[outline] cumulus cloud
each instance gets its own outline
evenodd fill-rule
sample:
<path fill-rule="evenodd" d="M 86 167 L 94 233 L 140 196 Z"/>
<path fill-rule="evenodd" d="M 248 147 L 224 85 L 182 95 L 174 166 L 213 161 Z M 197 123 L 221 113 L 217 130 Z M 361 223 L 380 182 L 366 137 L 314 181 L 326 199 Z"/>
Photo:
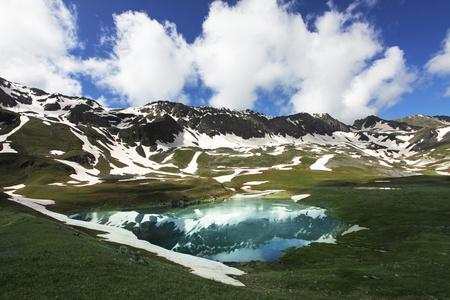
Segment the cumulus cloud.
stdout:
<path fill-rule="evenodd" d="M 69 94 L 81 94 L 81 86 L 79 82 L 71 77 L 70 73 L 79 65 L 77 59 L 70 55 L 70 51 L 81 46 L 77 39 L 76 26 L 76 15 L 74 11 L 65 6 L 62 0 L 1 0 L 0 5 L 0 52 L 0 62 L 1 76 L 28 85 L 41 88 L 51 92 L 59 92 Z"/>
<path fill-rule="evenodd" d="M 195 43 L 193 48 L 200 77 L 205 85 L 213 89 L 216 93 L 209 102 L 214 106 L 223 106 L 238 109 L 251 108 L 257 99 L 256 91 L 258 88 L 270 91 L 278 84 L 285 84 L 290 82 L 289 66 L 286 58 L 288 42 L 293 35 L 303 35 L 305 26 L 301 17 L 293 18 L 275 1 L 259 1 L 251 0 L 239 2 L 235 7 L 230 7 L 225 3 L 218 1 L 212 3 L 208 17 L 203 25 L 203 34 Z"/>
<path fill-rule="evenodd" d="M 98 84 L 108 88 L 113 92 L 120 95 L 124 100 L 133 105 L 143 105 L 149 102 L 160 99 L 182 102 L 188 102 L 187 97 L 183 93 L 183 88 L 193 76 L 192 58 L 190 54 L 189 46 L 181 35 L 177 33 L 176 27 L 173 23 L 167 22 L 163 25 L 156 21 L 149 18 L 145 13 L 128 11 L 119 15 L 114 15 L 116 30 L 115 35 L 105 39 L 113 43 L 112 55 L 106 59 L 93 58 L 84 62 L 87 73 L 93 76 Z"/>
<path fill-rule="evenodd" d="M 403 56 L 403 52 L 397 47 L 391 47 L 385 51 L 384 57 L 377 60 L 368 68 L 359 74 L 353 77 L 349 86 L 343 96 L 343 105 L 347 109 L 340 113 L 344 119 L 350 119 L 356 115 L 362 116 L 366 115 L 375 114 L 383 108 L 387 108 L 397 103 L 403 93 L 412 91 L 411 84 L 416 78 L 415 73 L 407 70 Z"/>
<path fill-rule="evenodd" d="M 442 75 L 446 75 L 450 74 L 450 30 L 449 30 L 446 37 L 443 42 L 442 50 L 429 60 L 425 66 L 428 72 L 432 74 Z M 446 91 L 445 96 L 450 96 L 450 87 L 448 87 Z"/>
<path fill-rule="evenodd" d="M 320 113 L 326 112 L 339 119 L 348 122 L 372 114 L 397 103 L 405 92 L 409 92 L 416 75 L 407 69 L 401 50 L 397 47 L 386 48 L 381 44 L 377 31 L 357 13 L 357 7 L 365 5 L 374 5 L 376 1 L 356 1 L 341 13 L 330 1 L 329 10 L 306 23 L 299 13 L 291 12 L 289 3 L 275 0 L 242 0 L 233 5 L 217 0 L 210 5 L 209 13 L 203 24 L 202 33 L 193 44 L 188 44 L 177 31 L 175 25 L 169 22 L 162 24 L 140 12 L 128 12 L 114 16 L 116 33 L 104 39 L 113 43 L 111 56 L 107 59 L 93 58 L 85 62 L 87 72 L 95 78 L 97 84 L 108 88 L 133 105 L 142 105 L 157 99 L 168 99 L 173 101 L 188 102 L 190 98 L 184 92 L 185 86 L 198 84 L 212 90 L 212 96 L 208 101 L 208 105 L 238 109 L 253 108 L 261 94 L 274 95 L 282 91 L 284 99 L 274 99 L 271 105 L 279 108 L 271 114 L 302 112 Z"/>
<path fill-rule="evenodd" d="M 0 31 L 0 68 L 4 77 L 33 86 L 69 94 L 81 94 L 81 83 L 72 77 L 81 74 L 89 75 L 97 86 L 107 89 L 125 105 L 141 105 L 160 99 L 188 103 L 190 96 L 204 99 L 212 90 L 212 96 L 204 104 L 237 109 L 254 108 L 256 103 L 261 107 L 261 95 L 274 96 L 270 106 L 279 109 L 270 114 L 305 112 L 318 113 L 326 112 L 346 123 L 389 107 L 400 101 L 403 94 L 410 91 L 416 75 L 408 69 L 402 50 L 397 47 L 384 47 L 378 33 L 363 17 L 358 8 L 374 6 L 377 0 L 356 0 L 342 12 L 329 1 L 329 10 L 318 16 L 310 16 L 306 19 L 292 10 L 291 1 L 271 0 L 242 0 L 233 5 L 217 0 L 211 3 L 209 13 L 203 24 L 202 33 L 192 44 L 187 43 L 174 24 L 168 21 L 160 23 L 142 12 L 126 12 L 114 16 L 113 34 L 101 38 L 103 50 L 110 52 L 106 58 L 93 57 L 85 60 L 71 55 L 71 50 L 82 47 L 77 38 L 76 13 L 74 8 L 68 9 L 61 0 L 1 0 L 0 5 L 0 27 L 13 29 Z M 449 72 L 449 33 L 443 50 L 427 64 L 428 72 L 443 74 Z M 196 91 L 209 91 L 195 97 Z"/>
<path fill-rule="evenodd" d="M 209 14 L 203 25 L 203 35 L 195 42 L 194 49 L 199 75 L 205 85 L 213 89 L 216 93 L 210 101 L 211 105 L 228 107 L 240 109 L 252 107 L 258 96 L 257 92 L 261 90 L 269 92 L 280 86 L 294 92 L 289 95 L 290 103 L 296 112 L 327 112 L 340 119 L 348 122 L 393 105 L 400 100 L 402 94 L 409 91 L 411 82 L 415 79 L 415 75 L 407 69 L 401 49 L 394 47 L 386 50 L 379 40 L 377 32 L 357 14 L 353 12 L 361 0 L 344 12 L 338 12 L 330 3 L 330 10 L 313 20 L 313 24 L 306 24 L 301 15 L 289 12 L 289 8 L 275 0 L 242 0 L 232 7 L 220 1 L 212 3 Z"/>

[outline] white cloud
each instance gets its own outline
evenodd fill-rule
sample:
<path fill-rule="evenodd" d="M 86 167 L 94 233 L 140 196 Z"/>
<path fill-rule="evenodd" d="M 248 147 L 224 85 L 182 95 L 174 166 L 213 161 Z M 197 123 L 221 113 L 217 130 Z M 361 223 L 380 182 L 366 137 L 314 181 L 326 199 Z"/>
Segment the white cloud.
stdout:
<path fill-rule="evenodd" d="M 210 101 L 210 105 L 230 107 L 238 109 L 251 108 L 257 99 L 257 91 L 261 90 L 269 92 L 281 86 L 287 90 L 298 91 L 289 96 L 295 112 L 327 112 L 341 120 L 349 122 L 395 104 L 403 93 L 410 91 L 410 83 L 416 78 L 406 67 L 401 50 L 396 47 L 385 50 L 380 42 L 376 31 L 357 14 L 353 14 L 354 7 L 349 8 L 346 12 L 337 12 L 330 2 L 330 10 L 315 19 L 313 24 L 314 30 L 310 31 L 300 15 L 292 13 L 275 0 L 244 0 L 231 7 L 220 1 L 213 2 L 208 16 L 203 25 L 203 35 L 195 42 L 194 51 L 200 77 L 205 85 L 213 89 L 216 93 Z M 385 58 L 378 57 L 385 51 Z M 285 109 L 280 107 L 280 112 Z"/>
<path fill-rule="evenodd" d="M 416 78 L 415 73 L 407 71 L 403 57 L 403 52 L 397 47 L 392 47 L 386 50 L 384 57 L 377 60 L 368 68 L 356 76 L 353 77 L 350 85 L 347 90 L 343 95 L 343 104 L 346 109 L 341 112 L 342 119 L 350 120 L 354 116 L 360 117 L 375 114 L 383 108 L 387 108 L 397 103 L 403 93 L 412 91 L 410 85 Z"/>
<path fill-rule="evenodd" d="M 230 7 L 226 4 L 218 1 L 212 3 L 209 14 L 203 25 L 203 35 L 194 43 L 194 51 L 199 74 L 205 85 L 213 89 L 216 93 L 210 101 L 211 106 L 224 106 L 239 109 L 250 108 L 257 99 L 256 89 L 259 88 L 270 91 L 278 84 L 283 84 L 289 81 L 289 68 L 285 59 L 288 42 L 292 35 L 301 35 L 304 25 L 301 17 L 291 18 L 282 7 L 278 6 L 276 0 L 270 1 L 251 0 L 239 2 L 235 7 Z"/>
<path fill-rule="evenodd" d="M 78 64 L 77 60 L 70 55 L 69 51 L 80 46 L 76 34 L 76 14 L 65 6 L 61 0 L 1 0 L 0 5 L 0 52 L 0 62 L 1 76 L 14 81 L 44 89 L 50 92 L 59 92 L 69 94 L 81 94 L 81 84 L 70 77 L 70 73 Z"/>
<path fill-rule="evenodd" d="M 428 72 L 432 74 L 440 75 L 442 76 L 450 74 L 450 30 L 449 30 L 446 37 L 443 42 L 442 50 L 429 60 L 425 66 Z M 450 96 L 450 85 L 446 91 L 444 95 L 446 96 Z"/>
<path fill-rule="evenodd" d="M 0 27 L 12 29 L 0 31 L 0 76 L 29 85 L 69 94 L 81 94 L 81 84 L 70 76 L 79 73 L 90 75 L 98 86 L 108 89 L 121 98 L 112 100 L 137 106 L 161 99 L 189 103 L 189 95 L 184 92 L 187 86 L 192 85 L 199 89 L 206 87 L 214 91 L 207 104 L 238 109 L 253 108 L 260 95 L 274 95 L 283 90 L 283 98 L 274 99 L 270 106 L 279 108 L 270 114 L 301 112 L 326 112 L 343 121 L 349 122 L 392 106 L 400 100 L 403 93 L 410 91 L 416 75 L 407 69 L 402 50 L 397 47 L 385 48 L 380 41 L 379 34 L 358 12 L 358 7 L 375 5 L 377 0 L 356 0 L 342 13 L 329 1 L 329 10 L 318 16 L 310 18 L 307 25 L 300 14 L 292 12 L 292 2 L 277 0 L 242 0 L 231 6 L 218 0 L 211 4 L 209 13 L 203 24 L 203 31 L 193 44 L 188 44 L 172 22 L 160 23 L 141 12 L 126 12 L 114 16 L 115 30 L 113 35 L 102 37 L 111 46 L 108 58 L 93 57 L 85 61 L 70 55 L 70 51 L 82 47 L 77 39 L 76 14 L 73 9 L 68 9 L 61 0 L 0 0 Z M 448 36 L 445 49 L 428 63 L 429 72 L 446 74 L 450 44 Z"/>
<path fill-rule="evenodd" d="M 131 104 L 138 106 L 159 99 L 183 102 L 188 102 L 182 91 L 184 86 L 192 77 L 192 60 L 189 47 L 182 36 L 177 33 L 175 24 L 167 22 L 163 25 L 151 19 L 144 13 L 128 11 L 119 15 L 114 15 L 116 34 L 107 40 L 114 42 L 113 51 L 109 59 L 99 59 L 93 58 L 85 62 L 86 72 L 94 77 L 98 84 L 106 87 L 120 95 Z"/>

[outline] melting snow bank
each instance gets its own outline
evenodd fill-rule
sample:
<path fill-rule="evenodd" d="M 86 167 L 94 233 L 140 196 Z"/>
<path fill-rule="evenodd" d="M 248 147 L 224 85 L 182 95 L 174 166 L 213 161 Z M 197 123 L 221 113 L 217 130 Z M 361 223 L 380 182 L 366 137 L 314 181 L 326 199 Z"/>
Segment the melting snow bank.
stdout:
<path fill-rule="evenodd" d="M 401 188 L 385 187 L 356 187 L 353 189 L 369 190 L 400 190 Z"/>
<path fill-rule="evenodd" d="M 228 275 L 242 275 L 246 273 L 238 269 L 227 266 L 219 262 L 181 253 L 174 252 L 152 244 L 146 241 L 138 239 L 132 232 L 125 229 L 99 224 L 72 219 L 65 215 L 50 211 L 46 209 L 45 205 L 54 204 L 53 200 L 45 200 L 33 199 L 14 194 L 15 190 L 25 186 L 15 186 L 13 187 L 5 188 L 7 194 L 11 196 L 10 200 L 31 208 L 43 214 L 51 217 L 68 225 L 82 227 L 103 232 L 97 235 L 108 241 L 121 244 L 125 244 L 137 248 L 150 252 L 176 263 L 191 269 L 193 274 L 209 279 L 235 286 L 244 286 L 244 284 Z"/>
<path fill-rule="evenodd" d="M 357 225 L 354 225 L 341 234 L 341 235 L 345 235 L 350 233 L 362 230 L 370 229 L 369 228 L 363 227 L 356 224 Z"/>
<path fill-rule="evenodd" d="M 311 195 L 309 194 L 303 194 L 299 195 L 296 195 L 291 197 L 291 198 L 294 202 L 298 202 L 298 201 L 308 197 Z"/>
<path fill-rule="evenodd" d="M 328 171 L 332 171 L 332 169 L 330 169 L 325 166 L 328 162 L 334 155 L 335 154 L 327 154 L 320 158 L 312 165 L 310 167 L 311 170 L 317 170 Z"/>
<path fill-rule="evenodd" d="M 438 134 L 437 138 L 436 138 L 438 142 L 442 141 L 442 140 L 444 137 L 445 136 L 449 133 L 450 133 L 450 126 L 447 127 L 438 129 L 437 130 Z"/>
<path fill-rule="evenodd" d="M 29 120 L 29 118 L 25 116 L 21 116 L 20 119 L 20 124 L 15 128 L 8 133 L 4 134 L 5 135 L 0 135 L 0 143 L 3 143 L 3 146 L 1 150 L 0 149 L 0 153 L 16 153 L 18 152 L 10 147 L 10 142 L 6 140 L 16 132 L 24 126 Z"/>
<path fill-rule="evenodd" d="M 269 195 L 278 193 L 283 191 L 285 190 L 266 190 L 264 191 L 251 193 L 245 194 L 237 194 L 231 197 L 236 198 L 248 198 L 263 197 Z"/>
<path fill-rule="evenodd" d="M 181 171 L 186 173 L 193 174 L 197 171 L 198 165 L 197 160 L 198 158 L 202 153 L 203 152 L 199 151 L 195 153 L 190 163 L 189 164 L 186 168 L 181 170 Z"/>

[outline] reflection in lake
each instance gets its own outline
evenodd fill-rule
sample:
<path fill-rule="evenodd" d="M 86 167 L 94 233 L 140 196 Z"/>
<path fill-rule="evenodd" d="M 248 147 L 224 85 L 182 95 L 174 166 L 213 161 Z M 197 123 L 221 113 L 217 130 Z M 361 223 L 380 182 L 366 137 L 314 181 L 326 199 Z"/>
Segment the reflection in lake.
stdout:
<path fill-rule="evenodd" d="M 343 233 L 352 226 L 326 215 L 324 209 L 302 205 L 286 200 L 266 200 L 258 198 L 232 198 L 223 202 L 172 209 L 147 211 L 103 212 L 76 214 L 72 218 L 114 226 L 128 228 L 139 238 L 171 250 L 208 258 L 220 261 L 249 261 L 253 260 L 270 261 L 276 260 L 283 255 L 282 250 L 292 246 L 299 247 L 306 245 L 312 242 L 333 242 L 335 237 Z"/>

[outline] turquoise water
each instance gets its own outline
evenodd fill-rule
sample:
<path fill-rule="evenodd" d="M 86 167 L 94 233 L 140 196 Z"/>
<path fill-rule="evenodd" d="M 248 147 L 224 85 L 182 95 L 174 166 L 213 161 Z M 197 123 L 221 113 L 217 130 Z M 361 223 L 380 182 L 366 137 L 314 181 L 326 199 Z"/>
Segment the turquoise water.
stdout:
<path fill-rule="evenodd" d="M 116 212 L 104 212 L 77 214 L 71 217 L 91 222 L 95 222 L 112 226 L 123 227 L 133 231 L 137 237 L 168 249 L 220 261 L 233 261 L 237 262 L 257 260 L 264 261 L 274 261 L 284 254 L 282 250 L 293 246 L 300 247 L 307 245 L 312 242 L 333 242 L 335 237 L 343 233 L 352 226 L 334 218 L 327 216 L 324 209 L 297 204 L 291 200 L 267 200 L 259 198 L 232 198 L 225 201 L 174 209 Z"/>

